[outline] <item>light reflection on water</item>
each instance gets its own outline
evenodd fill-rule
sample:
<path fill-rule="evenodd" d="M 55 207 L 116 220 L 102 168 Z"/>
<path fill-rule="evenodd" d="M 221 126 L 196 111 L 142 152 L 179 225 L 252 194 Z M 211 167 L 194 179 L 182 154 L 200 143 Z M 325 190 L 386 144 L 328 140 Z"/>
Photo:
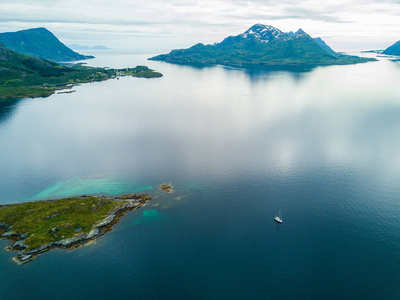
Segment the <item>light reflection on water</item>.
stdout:
<path fill-rule="evenodd" d="M 103 55 L 87 63 L 117 67 L 145 64 L 165 74 L 159 79 L 124 78 L 74 87 L 77 93 L 56 95 L 43 99 L 26 99 L 0 110 L 0 184 L 1 188 L 0 203 L 9 203 L 49 197 L 94 192 L 97 187 L 108 193 L 122 193 L 146 187 L 159 196 L 152 205 L 127 215 L 112 234 L 106 235 L 92 246 L 67 253 L 57 251 L 43 255 L 31 264 L 21 278 L 35 289 L 29 278 L 39 266 L 53 276 L 43 279 L 49 286 L 42 291 L 46 296 L 56 290 L 67 293 L 63 286 L 52 281 L 53 277 L 62 280 L 72 272 L 68 266 L 72 262 L 81 268 L 77 275 L 81 282 L 68 282 L 86 297 L 98 289 L 98 297 L 115 294 L 126 300 L 134 292 L 142 299 L 159 298 L 167 293 L 173 298 L 257 299 L 263 296 L 294 298 L 300 294 L 311 299 L 335 297 L 396 298 L 400 291 L 395 281 L 400 273 L 398 261 L 399 244 L 400 141 L 397 137 L 400 127 L 400 70 L 396 64 L 386 61 L 350 66 L 319 67 L 309 71 L 247 70 L 219 67 L 198 68 L 148 61 L 144 55 Z M 177 192 L 164 197 L 156 189 L 161 182 L 172 182 Z M 18 282 L 0 278 L 5 283 L 0 290 L 0 295 L 12 295 Z M 278 230 L 271 219 L 281 208 L 285 223 Z M 21 270 L 1 261 L 0 265 L 14 275 Z M 119 278 L 117 292 L 107 283 L 109 278 Z M 56 265 L 63 271 L 55 276 L 52 265 Z"/>

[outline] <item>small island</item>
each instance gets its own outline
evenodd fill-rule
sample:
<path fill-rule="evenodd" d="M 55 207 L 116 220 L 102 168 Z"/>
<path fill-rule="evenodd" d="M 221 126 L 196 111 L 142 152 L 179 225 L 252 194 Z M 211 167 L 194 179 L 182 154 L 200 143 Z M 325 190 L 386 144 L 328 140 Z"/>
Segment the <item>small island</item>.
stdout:
<path fill-rule="evenodd" d="M 167 193 L 172 193 L 172 188 L 174 187 L 170 184 L 172 183 L 163 183 L 162 185 L 161 183 L 160 190 L 161 190 Z"/>
<path fill-rule="evenodd" d="M 20 264 L 30 262 L 39 254 L 54 248 L 64 248 L 72 249 L 84 245 L 111 230 L 125 212 L 137 209 L 153 198 L 146 194 L 127 194 L 119 196 L 94 196 L 84 195 L 79 197 L 51 200 L 30 202 L 0 206 L 0 239 L 7 239 L 11 241 L 6 249 L 19 251 L 13 260 Z"/>

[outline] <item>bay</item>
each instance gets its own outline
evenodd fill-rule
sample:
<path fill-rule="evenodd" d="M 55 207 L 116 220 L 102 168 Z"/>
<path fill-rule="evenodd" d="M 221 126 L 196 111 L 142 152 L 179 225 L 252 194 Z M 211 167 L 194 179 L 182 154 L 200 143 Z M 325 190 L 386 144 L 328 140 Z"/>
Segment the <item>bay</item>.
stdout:
<path fill-rule="evenodd" d="M 29 264 L 18 266 L 11 260 L 13 253 L 0 250 L 0 299 L 110 299 L 277 299 L 397 299 L 400 294 L 400 201 L 400 139 L 400 65 L 386 60 L 361 65 L 320 67 L 307 70 L 251 69 L 181 66 L 145 60 L 153 54 L 146 55 L 114 51 L 99 51 L 94 60 L 87 61 L 89 65 L 120 68 L 147 65 L 165 75 L 158 79 L 141 79 L 129 77 L 78 86 L 73 94 L 56 94 L 48 98 L 24 99 L 0 106 L 0 204 L 94 193 L 148 192 L 157 196 L 147 207 L 127 214 L 115 228 L 92 244 L 72 251 L 54 250 L 41 255 Z M 161 182 L 173 182 L 175 193 L 165 195 L 157 190 Z M 272 219 L 281 210 L 284 223 L 279 226 Z M 0 241 L 2 249 L 7 241 Z"/>

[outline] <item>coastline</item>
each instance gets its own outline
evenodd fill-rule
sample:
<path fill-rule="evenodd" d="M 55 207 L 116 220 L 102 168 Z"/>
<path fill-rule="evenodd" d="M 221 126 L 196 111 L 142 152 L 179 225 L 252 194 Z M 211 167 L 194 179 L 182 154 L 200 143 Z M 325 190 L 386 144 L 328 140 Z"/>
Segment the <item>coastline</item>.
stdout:
<path fill-rule="evenodd" d="M 30 235 L 26 233 L 17 232 L 13 231 L 13 227 L 3 222 L 0 222 L 0 239 L 7 239 L 11 242 L 5 249 L 12 251 L 19 251 L 13 259 L 17 264 L 22 264 L 30 262 L 40 254 L 54 248 L 69 249 L 74 249 L 85 245 L 93 241 L 102 235 L 112 230 L 114 225 L 118 223 L 120 219 L 126 212 L 134 210 L 146 205 L 146 203 L 152 199 L 148 194 L 125 194 L 127 195 L 111 196 L 98 196 L 94 197 L 85 195 L 78 197 L 79 201 L 85 201 L 85 199 L 93 198 L 110 201 L 118 205 L 117 207 L 109 212 L 99 220 L 94 223 L 88 232 L 77 233 L 70 237 L 47 243 L 45 243 L 30 250 L 29 247 L 25 242 Z M 61 201 L 67 199 L 60 199 L 56 200 L 41 201 L 46 203 Z M 1 208 L 13 205 L 0 206 Z M 53 227 L 53 232 L 55 231 Z M 48 217 L 52 218 L 53 216 Z"/>
<path fill-rule="evenodd" d="M 358 57 L 354 56 L 348 56 L 354 59 L 354 61 L 351 60 L 347 61 L 340 61 L 335 63 L 331 62 L 299 62 L 295 61 L 286 63 L 278 62 L 270 61 L 272 62 L 260 62 L 254 63 L 243 61 L 239 62 L 221 61 L 214 61 L 200 60 L 202 61 L 192 60 L 184 61 L 184 60 L 164 58 L 159 58 L 158 56 L 154 57 L 148 58 L 148 60 L 153 61 L 165 62 L 166 63 L 178 65 L 191 66 L 202 68 L 203 67 L 211 67 L 218 66 L 231 67 L 245 69 L 270 69 L 285 70 L 288 68 L 310 68 L 330 66 L 341 66 L 361 64 L 379 61 L 374 58 L 362 58 Z M 356 60 L 358 58 L 361 60 Z"/>
<path fill-rule="evenodd" d="M 0 86 L 0 102 L 5 102 L 9 100 L 21 98 L 33 98 L 48 97 L 61 90 L 69 90 L 76 86 L 86 83 L 100 82 L 121 77 L 130 76 L 138 78 L 144 78 L 148 79 L 155 78 L 159 78 L 163 76 L 162 74 L 144 66 L 138 66 L 134 68 L 114 69 L 96 68 L 80 66 L 81 65 L 74 65 L 69 69 L 79 72 L 79 71 L 86 72 L 85 74 L 76 74 L 82 76 L 66 77 L 64 82 L 58 80 L 53 78 L 54 82 L 51 81 L 52 77 L 39 79 L 44 83 L 29 85 L 24 85 L 23 83 L 13 86 L 4 85 Z M 64 93 L 70 93 L 73 91 L 65 91 Z"/>

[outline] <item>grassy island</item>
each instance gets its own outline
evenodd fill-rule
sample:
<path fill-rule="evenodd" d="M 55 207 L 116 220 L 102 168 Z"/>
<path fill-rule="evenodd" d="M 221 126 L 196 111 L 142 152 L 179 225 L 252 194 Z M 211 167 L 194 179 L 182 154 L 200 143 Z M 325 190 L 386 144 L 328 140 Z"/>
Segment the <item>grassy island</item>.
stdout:
<path fill-rule="evenodd" d="M 11 250 L 20 250 L 14 260 L 19 263 L 29 262 L 39 254 L 54 248 L 73 248 L 81 246 L 112 229 L 124 212 L 136 209 L 142 206 L 151 199 L 147 194 L 129 194 L 121 196 L 84 196 L 54 200 L 39 201 L 0 206 L 0 239 L 10 239 L 10 244 L 6 247 Z"/>

